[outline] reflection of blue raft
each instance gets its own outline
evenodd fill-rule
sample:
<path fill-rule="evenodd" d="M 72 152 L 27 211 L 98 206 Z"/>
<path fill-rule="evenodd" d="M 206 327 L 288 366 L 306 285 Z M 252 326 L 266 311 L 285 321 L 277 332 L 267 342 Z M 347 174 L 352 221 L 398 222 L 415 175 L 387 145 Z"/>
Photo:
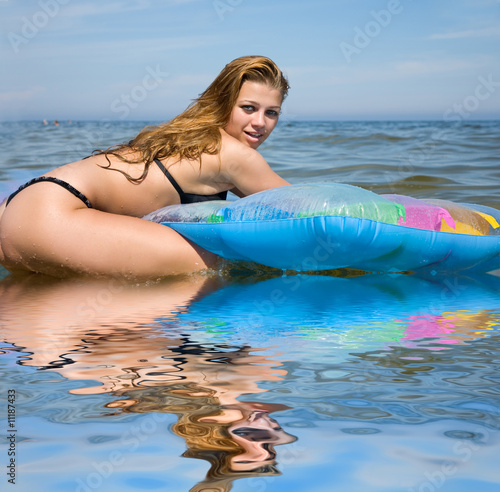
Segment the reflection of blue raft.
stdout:
<path fill-rule="evenodd" d="M 397 195 L 381 196 L 360 188 L 341 184 L 328 183 L 324 184 L 295 185 L 272 189 L 233 202 L 219 201 L 165 207 L 144 217 L 168 226 L 204 248 L 228 259 L 250 261 L 281 269 L 301 271 L 322 270 L 346 267 L 375 272 L 394 272 L 427 269 L 437 271 L 456 271 L 470 269 L 489 271 L 500 267 L 500 212 L 489 207 L 470 205 L 460 205 L 444 201 L 424 201 Z"/>
<path fill-rule="evenodd" d="M 248 345 L 252 347 L 278 347 L 281 353 L 294 352 L 293 360 L 304 358 L 311 368 L 311 353 L 314 353 L 314 361 L 319 364 L 321 359 L 330 363 L 351 353 L 353 348 L 360 351 L 379 349 L 387 343 L 405 345 L 412 339 L 423 337 L 435 337 L 439 339 L 465 340 L 500 333 L 500 313 L 499 306 L 500 278 L 488 275 L 434 277 L 428 280 L 412 275 L 364 275 L 348 278 L 319 275 L 299 275 L 281 276 L 261 281 L 256 276 L 241 283 L 233 281 L 228 285 L 194 301 L 188 310 L 179 314 L 176 323 L 183 327 L 190 326 L 193 330 L 191 338 L 199 343 L 216 342 L 232 345 Z M 317 342 L 304 345 L 305 339 Z"/>

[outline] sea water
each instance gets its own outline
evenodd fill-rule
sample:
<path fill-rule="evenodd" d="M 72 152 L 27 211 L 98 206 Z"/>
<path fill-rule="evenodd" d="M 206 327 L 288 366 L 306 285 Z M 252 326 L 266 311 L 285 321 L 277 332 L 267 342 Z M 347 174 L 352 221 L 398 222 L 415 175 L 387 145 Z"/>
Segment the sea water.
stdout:
<path fill-rule="evenodd" d="M 1 446 L 2 490 L 37 491 L 225 491 L 454 492 L 499 490 L 500 418 L 499 388 L 500 288 L 499 277 L 458 275 L 427 279 L 406 275 L 357 275 L 344 271 L 329 275 L 289 275 L 235 265 L 222 273 L 138 285 L 117 280 L 56 280 L 37 276 L 20 280 L 1 272 L 0 295 Z M 282 122 L 260 151 L 277 172 L 292 183 L 332 181 L 353 184 L 380 193 L 395 193 L 500 207 L 500 123 L 495 121 L 433 122 Z M 148 122 L 61 122 L 58 127 L 34 121 L 0 124 L 0 197 L 4 197 L 25 181 L 51 168 L 131 138 Z"/>

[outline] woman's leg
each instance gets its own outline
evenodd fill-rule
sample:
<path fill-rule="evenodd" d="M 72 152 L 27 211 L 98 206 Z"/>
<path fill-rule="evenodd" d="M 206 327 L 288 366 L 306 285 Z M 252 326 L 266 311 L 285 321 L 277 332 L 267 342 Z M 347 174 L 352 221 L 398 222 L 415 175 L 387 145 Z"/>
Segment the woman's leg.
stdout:
<path fill-rule="evenodd" d="M 107 213 L 87 208 L 80 200 L 61 188 L 51 183 L 40 183 L 24 190 L 8 206 L 0 217 L 0 242 L 2 253 L 0 260 L 9 270 L 30 270 L 60 277 L 76 274 L 123 276 L 135 278 L 157 278 L 172 275 L 190 273 L 217 265 L 217 256 L 212 254 L 193 244 L 168 227 L 137 218 Z"/>
<path fill-rule="evenodd" d="M 8 260 L 8 259 L 3 252 L 3 248 L 1 238 L 0 241 L 0 265 L 7 269 L 13 273 L 19 273 L 26 272 L 26 269 L 22 267 L 19 269 L 15 264 Z M 1 220 L 3 213 L 5 209 L 5 200 L 0 206 L 0 223 L 1 225 Z"/>

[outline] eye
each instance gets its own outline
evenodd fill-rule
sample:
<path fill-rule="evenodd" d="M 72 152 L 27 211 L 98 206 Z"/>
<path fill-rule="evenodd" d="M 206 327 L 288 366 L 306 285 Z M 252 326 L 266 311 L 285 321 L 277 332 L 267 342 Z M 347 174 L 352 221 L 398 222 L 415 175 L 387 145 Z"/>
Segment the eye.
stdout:
<path fill-rule="evenodd" d="M 243 438 L 249 441 L 255 442 L 259 442 L 273 440 L 273 435 L 266 429 L 247 427 L 243 427 L 234 429 L 230 432 L 235 435 Z"/>
<path fill-rule="evenodd" d="M 255 429 L 244 428 L 240 428 L 238 429 L 234 429 L 232 432 L 233 434 L 238 436 L 243 437 L 251 436 Z"/>
<path fill-rule="evenodd" d="M 244 111 L 249 112 L 255 111 L 255 107 L 251 105 L 244 105 L 240 107 L 244 110 Z"/>
<path fill-rule="evenodd" d="M 265 113 L 269 116 L 273 118 L 277 118 L 279 116 L 280 112 L 275 110 L 269 110 Z"/>

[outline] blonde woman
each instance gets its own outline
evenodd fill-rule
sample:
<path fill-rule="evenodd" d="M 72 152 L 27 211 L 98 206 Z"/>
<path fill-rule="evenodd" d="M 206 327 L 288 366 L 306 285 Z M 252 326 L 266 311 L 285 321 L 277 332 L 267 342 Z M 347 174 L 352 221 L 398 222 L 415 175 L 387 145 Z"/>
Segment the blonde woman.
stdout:
<path fill-rule="evenodd" d="M 288 183 L 276 174 L 256 150 L 269 136 L 277 124 L 282 103 L 288 92 L 288 83 L 281 71 L 270 59 L 259 56 L 240 57 L 226 65 L 214 81 L 188 109 L 170 121 L 156 127 L 146 127 L 131 142 L 94 153 L 91 157 L 62 166 L 24 185 L 0 206 L 0 263 L 12 272 L 39 272 L 60 277 L 78 274 L 125 276 L 135 278 L 154 278 L 197 271 L 216 266 L 217 257 L 195 245 L 167 227 L 139 218 L 166 205 L 224 198 L 229 190 L 241 197 Z"/>

